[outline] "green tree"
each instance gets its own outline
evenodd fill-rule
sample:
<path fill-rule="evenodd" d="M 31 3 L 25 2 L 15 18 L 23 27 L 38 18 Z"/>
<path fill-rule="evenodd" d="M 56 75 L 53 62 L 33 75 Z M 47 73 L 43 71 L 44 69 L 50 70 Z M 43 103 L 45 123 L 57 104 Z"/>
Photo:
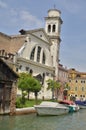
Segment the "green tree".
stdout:
<path fill-rule="evenodd" d="M 55 90 L 59 90 L 61 85 L 60 84 L 60 83 L 54 80 L 50 79 L 47 80 L 48 89 L 47 87 L 48 91 L 50 88 L 52 92 L 52 100 L 54 97 L 54 92 Z"/>
<path fill-rule="evenodd" d="M 38 80 L 31 76 L 30 76 L 28 80 L 27 81 L 28 86 L 27 87 L 27 91 L 32 92 L 34 92 L 36 102 L 37 100 L 38 93 L 41 89 L 41 85 L 42 86 Z"/>
<path fill-rule="evenodd" d="M 18 84 L 18 88 L 21 89 L 22 93 L 22 101 L 24 105 L 25 101 L 25 99 L 26 93 L 24 92 L 28 90 L 29 92 L 31 89 L 29 84 L 28 83 L 29 78 L 31 75 L 27 73 L 23 73 L 25 72 L 19 74 Z"/>
<path fill-rule="evenodd" d="M 42 86 L 39 81 L 32 77 L 30 80 L 31 91 L 34 92 L 36 104 L 37 104 L 37 99 L 38 93 L 41 89 Z"/>
<path fill-rule="evenodd" d="M 38 92 L 41 90 L 41 85 L 40 82 L 33 77 L 32 77 L 33 76 L 27 73 L 24 73 L 24 72 L 23 73 L 20 73 L 20 76 L 18 81 L 18 87 L 19 87 L 19 89 L 21 89 L 22 90 L 22 98 L 24 98 L 24 91 L 27 91 L 28 92 L 28 95 L 29 95 L 30 92 L 34 92 L 35 95 L 35 99 L 37 101 Z M 28 96 L 29 97 L 29 96 Z"/>
<path fill-rule="evenodd" d="M 18 88 L 22 90 L 23 91 L 28 89 L 26 88 L 30 88 L 29 87 L 28 81 L 31 76 L 30 74 L 26 73 L 22 72 L 24 73 L 20 73 L 19 75 L 18 84 Z"/>

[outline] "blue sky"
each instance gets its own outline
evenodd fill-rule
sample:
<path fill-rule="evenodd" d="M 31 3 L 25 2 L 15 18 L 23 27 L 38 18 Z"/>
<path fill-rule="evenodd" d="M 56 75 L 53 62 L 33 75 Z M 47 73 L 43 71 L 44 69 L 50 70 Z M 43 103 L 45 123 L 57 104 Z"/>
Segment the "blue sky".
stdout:
<path fill-rule="evenodd" d="M 26 29 L 26 30 L 38 28 L 44 28 L 45 26 L 45 22 L 44 17 L 48 16 L 47 15 L 47 11 L 50 9 L 54 8 L 54 4 L 55 6 L 55 8 L 60 10 L 61 12 L 61 17 L 63 21 L 61 32 L 61 40 L 62 38 L 60 49 L 60 63 L 61 63 L 69 69 L 70 68 L 74 68 L 79 71 L 86 72 L 86 29 L 86 0 L 0 0 L 0 32 L 2 32 L 9 35 L 18 34 L 20 29 Z"/>

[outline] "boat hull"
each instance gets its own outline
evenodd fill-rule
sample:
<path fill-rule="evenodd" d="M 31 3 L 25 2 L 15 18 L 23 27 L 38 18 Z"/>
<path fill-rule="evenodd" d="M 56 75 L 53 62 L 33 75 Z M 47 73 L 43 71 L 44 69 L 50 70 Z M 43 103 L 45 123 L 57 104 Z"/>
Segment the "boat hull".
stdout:
<path fill-rule="evenodd" d="M 68 105 L 69 109 L 69 112 L 76 112 L 80 109 L 79 105 Z"/>
<path fill-rule="evenodd" d="M 69 109 L 64 108 L 66 109 L 61 108 L 57 108 L 47 107 L 48 108 L 44 107 L 36 107 L 35 105 L 35 108 L 37 112 L 38 115 L 53 115 L 51 116 L 60 115 L 67 114 L 69 111 Z"/>
<path fill-rule="evenodd" d="M 86 109 L 86 105 L 79 105 L 80 109 Z"/>

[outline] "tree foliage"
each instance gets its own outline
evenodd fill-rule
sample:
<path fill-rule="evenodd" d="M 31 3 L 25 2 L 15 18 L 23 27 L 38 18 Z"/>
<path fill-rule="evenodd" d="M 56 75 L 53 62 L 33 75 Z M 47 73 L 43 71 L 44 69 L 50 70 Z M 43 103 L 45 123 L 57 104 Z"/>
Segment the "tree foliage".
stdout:
<path fill-rule="evenodd" d="M 48 91 L 50 89 L 52 92 L 52 100 L 54 97 L 54 91 L 60 89 L 61 86 L 60 83 L 54 80 L 50 79 L 48 79 L 47 82 L 48 88 L 47 86 Z"/>
<path fill-rule="evenodd" d="M 31 77 L 33 76 L 27 73 L 23 73 L 25 72 L 19 74 L 18 84 L 18 88 L 22 90 L 22 95 L 23 93 L 23 91 L 27 91 L 29 95 L 29 92 L 34 92 L 35 96 L 35 99 L 37 99 L 38 92 L 41 90 L 41 86 L 40 82 L 33 77 Z M 28 95 L 28 97 L 29 97 L 29 96 Z"/>
<path fill-rule="evenodd" d="M 47 80 L 48 88 L 46 89 L 50 90 L 49 89 L 53 90 L 52 89 L 60 88 L 60 83 L 54 80 L 50 79 Z"/>
<path fill-rule="evenodd" d="M 30 87 L 28 83 L 28 81 L 31 76 L 30 74 L 26 73 L 22 72 L 24 73 L 20 73 L 19 75 L 18 84 L 18 88 L 22 90 L 23 91 L 29 89 L 30 89 Z"/>

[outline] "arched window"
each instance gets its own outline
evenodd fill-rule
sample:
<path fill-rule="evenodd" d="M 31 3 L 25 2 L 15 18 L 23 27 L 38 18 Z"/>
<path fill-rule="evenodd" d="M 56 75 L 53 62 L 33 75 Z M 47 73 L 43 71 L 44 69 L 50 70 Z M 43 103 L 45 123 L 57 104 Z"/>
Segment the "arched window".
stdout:
<path fill-rule="evenodd" d="M 43 51 L 43 56 L 42 63 L 45 64 L 45 53 Z"/>
<path fill-rule="evenodd" d="M 30 59 L 33 60 L 34 60 L 35 48 L 34 48 L 31 53 Z"/>
<path fill-rule="evenodd" d="M 39 62 L 43 64 L 45 64 L 45 54 L 41 47 L 39 46 L 35 47 L 34 47 L 32 51 L 30 56 L 30 60 L 35 60 L 33 61 Z M 35 52 L 36 52 L 36 53 L 35 54 Z"/>
<path fill-rule="evenodd" d="M 48 25 L 48 32 L 51 32 L 51 25 Z"/>
<path fill-rule="evenodd" d="M 41 48 L 42 47 L 38 46 L 37 57 L 37 62 L 40 62 L 40 58 Z"/>
<path fill-rule="evenodd" d="M 52 32 L 55 32 L 56 30 L 56 25 L 53 25 Z"/>

